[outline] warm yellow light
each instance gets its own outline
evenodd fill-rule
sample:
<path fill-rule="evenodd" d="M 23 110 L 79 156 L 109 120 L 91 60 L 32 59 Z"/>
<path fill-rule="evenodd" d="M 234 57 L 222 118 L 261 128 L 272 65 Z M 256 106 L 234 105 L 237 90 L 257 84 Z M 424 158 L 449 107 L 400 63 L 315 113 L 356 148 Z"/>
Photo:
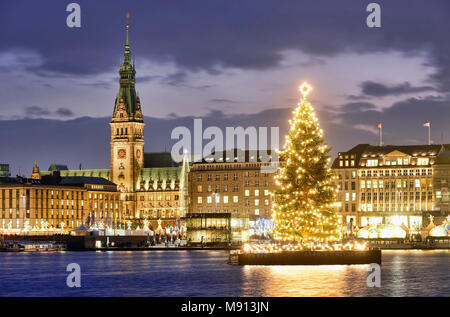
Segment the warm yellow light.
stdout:
<path fill-rule="evenodd" d="M 313 88 L 306 82 L 304 82 L 300 87 L 299 89 L 302 95 L 304 100 Z"/>

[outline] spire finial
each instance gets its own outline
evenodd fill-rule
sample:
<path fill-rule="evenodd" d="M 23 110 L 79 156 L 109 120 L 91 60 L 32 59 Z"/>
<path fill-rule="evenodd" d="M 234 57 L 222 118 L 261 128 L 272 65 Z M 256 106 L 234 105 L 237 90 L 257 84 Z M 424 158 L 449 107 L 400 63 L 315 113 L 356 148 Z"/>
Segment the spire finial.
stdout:
<path fill-rule="evenodd" d="M 125 45 L 129 47 L 129 25 L 130 13 L 127 12 L 126 15 L 127 22 L 126 27 L 126 43 Z"/>
<path fill-rule="evenodd" d="M 313 90 L 312 86 L 310 86 L 307 82 L 303 82 L 303 83 L 299 88 L 300 91 L 303 97 L 303 99 L 306 99 L 307 95 L 311 92 L 312 88 Z"/>

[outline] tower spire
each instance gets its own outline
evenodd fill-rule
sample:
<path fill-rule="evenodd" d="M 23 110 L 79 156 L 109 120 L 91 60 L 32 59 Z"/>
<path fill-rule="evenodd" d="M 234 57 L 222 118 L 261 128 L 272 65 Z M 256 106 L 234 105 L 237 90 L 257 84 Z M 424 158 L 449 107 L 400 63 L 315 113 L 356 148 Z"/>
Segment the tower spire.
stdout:
<path fill-rule="evenodd" d="M 124 65 L 126 64 L 131 65 L 131 55 L 129 41 L 129 26 L 130 28 L 129 21 L 130 15 L 128 12 L 126 15 L 127 22 L 126 27 L 126 39 L 125 43 L 124 60 Z"/>

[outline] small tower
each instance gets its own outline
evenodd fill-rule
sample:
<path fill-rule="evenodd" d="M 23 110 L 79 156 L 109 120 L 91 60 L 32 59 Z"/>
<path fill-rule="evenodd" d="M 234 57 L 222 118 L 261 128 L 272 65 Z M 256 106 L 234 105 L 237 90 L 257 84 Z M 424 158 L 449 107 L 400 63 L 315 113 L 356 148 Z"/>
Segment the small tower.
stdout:
<path fill-rule="evenodd" d="M 134 193 L 140 181 L 139 179 L 141 170 L 144 166 L 144 124 L 140 100 L 136 93 L 135 84 L 135 77 L 136 73 L 134 65 L 131 61 L 131 56 L 129 40 L 129 25 L 127 22 L 126 29 L 126 37 L 123 63 L 121 63 L 119 70 L 120 79 L 119 80 L 120 85 L 118 93 L 115 100 L 113 115 L 110 123 L 111 131 L 111 167 L 110 180 L 118 185 L 118 190 L 124 193 Z M 127 14 L 127 19 L 129 18 L 129 14 Z"/>
<path fill-rule="evenodd" d="M 39 180 L 41 179 L 40 172 L 39 168 L 37 164 L 37 160 L 35 160 L 34 163 L 34 165 L 32 173 L 31 178 L 35 180 Z"/>

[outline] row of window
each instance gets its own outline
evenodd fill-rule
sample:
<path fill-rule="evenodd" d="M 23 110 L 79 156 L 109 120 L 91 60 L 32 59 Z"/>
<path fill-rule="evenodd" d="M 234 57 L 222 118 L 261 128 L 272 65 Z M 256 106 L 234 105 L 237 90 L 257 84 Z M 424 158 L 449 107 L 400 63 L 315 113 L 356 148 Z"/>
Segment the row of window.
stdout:
<path fill-rule="evenodd" d="M 199 210 L 196 212 L 203 213 L 227 213 L 230 211 L 226 208 L 222 210 L 214 210 L 216 209 L 210 210 L 205 210 L 203 211 Z M 269 215 L 269 214 L 268 210 L 261 210 L 258 208 L 254 209 L 249 213 L 256 215 Z M 236 213 L 238 212 L 238 209 L 234 209 L 233 212 Z"/>
<path fill-rule="evenodd" d="M 222 199 L 222 203 L 226 204 L 230 203 L 229 196 L 222 196 L 216 195 L 214 200 L 216 204 L 221 203 L 221 197 Z M 206 199 L 206 203 L 208 204 L 212 204 L 213 200 L 213 196 L 207 196 Z M 239 201 L 239 196 L 232 196 L 232 202 L 234 203 L 238 203 Z M 201 196 L 197 197 L 197 201 L 198 205 L 203 203 L 203 198 L 204 197 Z M 265 206 L 269 206 L 270 204 L 270 200 L 268 199 L 264 199 L 263 202 Z M 258 199 L 254 199 L 254 203 L 255 207 L 260 205 L 260 200 Z M 251 200 L 247 199 L 245 201 L 245 205 L 248 206 L 250 205 L 250 201 Z"/>
<path fill-rule="evenodd" d="M 221 190 L 220 184 L 215 184 L 214 188 L 214 192 L 219 193 Z M 224 184 L 222 187 L 222 191 L 224 192 L 228 192 L 229 188 L 228 184 Z M 232 192 L 238 192 L 239 188 L 238 184 L 233 184 Z M 203 190 L 203 185 L 197 185 L 197 192 L 202 194 Z M 207 192 L 213 192 L 213 188 L 212 185 L 207 185 Z M 245 187 L 250 187 L 251 182 L 246 182 Z M 255 182 L 255 186 L 259 187 L 259 182 Z M 264 187 L 268 187 L 268 183 L 266 182 L 265 181 L 264 186 Z M 268 194 L 268 189 L 264 189 L 265 194 L 267 192 Z M 259 193 L 259 189 L 256 189 L 255 192 Z M 250 190 L 245 190 L 246 192 Z"/>
<path fill-rule="evenodd" d="M 258 177 L 262 175 L 266 177 L 270 174 L 264 173 L 260 174 L 260 172 L 256 171 L 252 173 L 250 171 L 246 171 L 245 173 L 244 171 L 244 177 L 250 177 L 255 176 L 253 177 Z M 224 181 L 228 181 L 229 179 L 229 174 L 224 173 L 226 174 L 222 174 L 222 180 Z M 206 181 L 212 181 L 213 177 L 212 178 L 212 174 L 207 174 L 206 177 Z M 220 174 L 215 174 L 214 179 L 216 181 L 220 181 L 221 179 Z M 203 176 L 205 175 L 199 174 L 197 176 L 197 181 L 203 181 Z M 238 173 L 234 173 L 232 179 L 233 177 L 233 181 L 238 179 Z"/>
<path fill-rule="evenodd" d="M 407 201 L 409 196 L 409 200 L 421 200 L 419 199 L 426 200 L 424 199 L 432 200 L 432 193 L 431 191 L 427 192 L 409 192 L 408 196 L 408 192 L 403 192 L 403 194 L 400 190 L 399 192 L 393 193 L 389 196 L 389 192 L 384 193 L 382 192 L 378 193 L 374 192 L 372 197 L 372 193 L 368 192 L 366 197 L 366 193 L 361 193 L 361 201 L 365 201 L 367 196 L 367 201 L 371 201 L 373 196 L 373 200 L 382 200 L 389 201 L 391 196 L 391 200 L 398 200 L 396 201 L 402 200 Z"/>
<path fill-rule="evenodd" d="M 159 193 L 155 194 L 151 194 L 147 196 L 140 196 L 139 200 L 142 201 L 146 201 L 146 198 L 151 201 L 152 200 L 163 201 L 161 200 L 171 201 L 172 199 L 176 201 L 180 200 L 179 199 L 179 194 L 176 194 L 172 196 L 172 194 L 168 194 Z"/>
<path fill-rule="evenodd" d="M 374 170 L 360 171 L 360 175 L 361 177 L 365 177 L 392 176 L 401 176 L 401 175 L 405 176 L 410 175 L 408 176 L 421 175 L 432 175 L 432 169 L 403 169 L 401 170 Z"/>
<path fill-rule="evenodd" d="M 414 180 L 398 180 L 392 181 L 376 180 L 370 181 L 372 180 L 366 180 L 368 181 L 362 180 L 360 182 L 360 188 L 363 189 L 368 188 L 366 189 L 375 188 L 387 188 L 385 189 L 393 188 L 391 189 L 398 188 L 407 188 L 409 183 L 409 188 L 422 188 L 431 187 L 432 185 L 431 179 L 416 179 Z"/>
<path fill-rule="evenodd" d="M 375 204 L 361 204 L 361 211 L 365 212 L 382 211 L 415 211 L 428 210 L 432 210 L 433 208 L 432 204 L 428 203 L 420 203 L 422 204 L 416 203 L 418 204 L 379 204 L 381 205 Z"/>
<path fill-rule="evenodd" d="M 388 166 L 403 165 L 408 165 L 412 162 L 407 158 L 393 158 L 389 159 L 385 159 L 383 163 L 383 160 L 373 159 L 367 159 L 366 164 L 366 166 L 373 167 L 375 167 L 383 164 Z M 428 159 L 430 158 L 417 158 L 416 162 L 416 165 L 421 165 L 421 166 L 425 165 L 429 165 L 430 160 Z"/>

